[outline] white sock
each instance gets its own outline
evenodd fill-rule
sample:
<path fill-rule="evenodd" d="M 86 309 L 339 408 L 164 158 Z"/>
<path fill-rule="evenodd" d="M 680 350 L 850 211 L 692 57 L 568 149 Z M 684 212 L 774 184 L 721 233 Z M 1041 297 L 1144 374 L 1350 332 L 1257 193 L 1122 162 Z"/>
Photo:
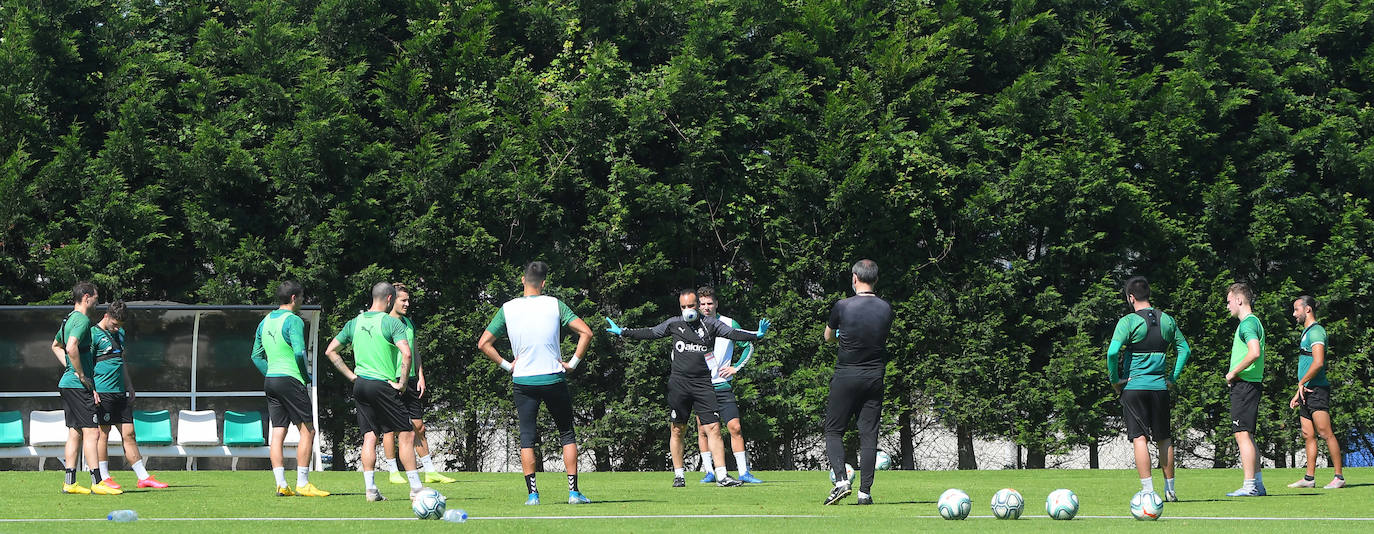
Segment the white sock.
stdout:
<path fill-rule="evenodd" d="M 376 490 L 377 488 L 375 481 L 375 471 L 364 470 L 366 471 L 363 471 L 365 483 L 365 489 L 372 490 Z"/>
<path fill-rule="evenodd" d="M 1142 491 L 1153 492 L 1153 481 L 1152 477 L 1148 477 L 1144 478 L 1141 478 L 1140 481 L 1142 487 Z"/>
<path fill-rule="evenodd" d="M 397 461 L 395 458 L 384 458 L 382 463 L 385 470 L 389 472 L 398 472 Z"/>
<path fill-rule="evenodd" d="M 674 470 L 674 474 L 675 478 L 684 478 L 685 476 L 685 472 L 684 468 L 675 468 Z"/>
<path fill-rule="evenodd" d="M 110 479 L 111 477 L 109 473 L 108 466 L 108 461 L 98 461 L 98 466 L 102 479 L 102 481 L 106 479 Z"/>
<path fill-rule="evenodd" d="M 1250 490 L 1256 487 L 1256 479 L 1244 479 L 1242 489 Z"/>
<path fill-rule="evenodd" d="M 868 498 L 872 497 L 869 494 L 862 491 L 858 491 L 858 498 L 862 499 L 864 498 Z"/>
<path fill-rule="evenodd" d="M 717 480 L 723 480 L 728 477 L 728 473 L 725 466 L 721 465 L 714 468 L 714 472 Z"/>
<path fill-rule="evenodd" d="M 734 452 L 734 456 L 736 460 L 738 470 L 741 475 L 748 473 L 748 470 L 746 458 L 746 452 L 742 451 L 738 452 Z"/>
<path fill-rule="evenodd" d="M 420 457 L 420 462 L 424 471 L 429 472 L 437 472 L 437 470 L 430 455 L 427 455 Z"/>
<path fill-rule="evenodd" d="M 284 477 L 284 467 L 274 467 L 272 470 L 278 487 L 288 487 Z"/>
<path fill-rule="evenodd" d="M 1175 487 L 1175 478 L 1165 478 L 1165 486 L 1166 492 L 1173 492 Z"/>
<path fill-rule="evenodd" d="M 708 451 L 704 451 L 700 453 L 701 457 L 701 465 L 702 471 L 707 472 L 713 472 L 713 464 L 712 453 Z"/>
<path fill-rule="evenodd" d="M 149 479 L 150 475 L 145 468 L 144 462 L 141 458 L 139 461 L 135 462 L 131 465 L 131 469 L 135 472 L 139 480 Z"/>
<path fill-rule="evenodd" d="M 406 475 L 409 482 L 410 488 L 413 490 L 418 489 L 422 487 L 418 471 L 410 470 L 406 471 Z"/>
<path fill-rule="evenodd" d="M 296 485 L 298 488 L 309 484 L 308 475 L 309 471 L 309 467 L 297 467 L 296 470 L 297 476 L 297 480 Z"/>

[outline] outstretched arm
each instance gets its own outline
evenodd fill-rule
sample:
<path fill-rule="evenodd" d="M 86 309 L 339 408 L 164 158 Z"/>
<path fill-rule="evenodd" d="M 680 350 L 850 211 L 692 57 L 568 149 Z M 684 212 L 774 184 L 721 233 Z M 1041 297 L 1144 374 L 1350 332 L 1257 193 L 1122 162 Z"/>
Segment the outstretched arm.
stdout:
<path fill-rule="evenodd" d="M 666 337 L 670 334 L 669 326 L 678 319 L 671 318 L 651 328 L 627 328 L 621 329 L 620 335 L 628 338 L 641 340 L 658 339 Z M 612 327 L 619 328 L 614 322 L 611 322 Z M 608 318 L 608 322 L 612 321 Z M 608 331 L 612 329 L 608 328 Z"/>

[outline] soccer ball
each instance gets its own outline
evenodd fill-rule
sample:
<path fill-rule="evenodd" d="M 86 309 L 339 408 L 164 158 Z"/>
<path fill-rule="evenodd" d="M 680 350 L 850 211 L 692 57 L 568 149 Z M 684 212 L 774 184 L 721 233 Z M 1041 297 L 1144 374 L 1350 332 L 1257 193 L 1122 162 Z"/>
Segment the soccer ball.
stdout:
<path fill-rule="evenodd" d="M 999 519 L 1009 519 L 1014 520 L 1019 518 L 1022 514 L 1024 510 L 1024 500 L 1021 494 L 1017 491 L 1011 488 L 1007 488 L 998 491 L 993 497 L 991 503 L 992 513 Z"/>
<path fill-rule="evenodd" d="M 1137 520 L 1146 521 L 1153 521 L 1158 519 L 1162 514 L 1164 502 L 1159 495 L 1152 491 L 1142 490 L 1134 495 L 1130 502 L 1131 513 Z"/>
<path fill-rule="evenodd" d="M 850 484 L 853 485 L 856 479 L 856 472 L 851 464 L 845 463 L 845 470 Z M 833 485 L 836 482 L 833 470 L 828 470 L 830 480 Z"/>
<path fill-rule="evenodd" d="M 436 490 L 426 488 L 419 493 L 412 501 L 412 509 L 415 515 L 419 519 L 440 519 L 444 514 L 446 507 L 446 498 Z"/>
<path fill-rule="evenodd" d="M 880 450 L 876 454 L 876 461 L 875 468 L 878 470 L 887 470 L 891 468 L 892 463 L 892 459 L 889 454 Z"/>
<path fill-rule="evenodd" d="M 971 511 L 971 500 L 968 494 L 961 490 L 957 489 L 948 489 L 938 499 L 937 506 L 940 516 L 947 520 L 961 520 L 967 518 Z"/>
<path fill-rule="evenodd" d="M 1069 520 L 1074 518 L 1079 508 L 1079 499 L 1073 491 L 1066 489 L 1058 489 L 1049 494 L 1046 501 L 1046 513 L 1052 518 L 1058 520 Z"/>

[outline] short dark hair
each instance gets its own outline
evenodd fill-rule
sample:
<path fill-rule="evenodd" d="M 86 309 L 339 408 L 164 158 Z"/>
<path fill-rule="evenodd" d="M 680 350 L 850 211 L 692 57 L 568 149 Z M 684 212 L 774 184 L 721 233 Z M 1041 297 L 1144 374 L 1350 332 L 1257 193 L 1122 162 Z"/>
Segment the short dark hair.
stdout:
<path fill-rule="evenodd" d="M 125 303 L 121 300 L 115 300 L 106 307 L 105 314 L 117 320 L 122 322 L 126 320 L 128 316 L 128 309 Z"/>
<path fill-rule="evenodd" d="M 549 271 L 549 266 L 544 262 L 535 260 L 529 263 L 526 267 L 524 273 L 524 279 L 526 284 L 535 285 L 545 281 Z"/>
<path fill-rule="evenodd" d="M 1318 308 L 1318 302 L 1313 296 L 1309 295 L 1302 295 L 1296 300 L 1302 301 L 1304 305 L 1311 309 L 1314 313 Z"/>
<path fill-rule="evenodd" d="M 713 287 L 709 286 L 702 286 L 696 290 L 697 298 L 702 298 L 709 297 L 716 300 L 716 294 Z"/>
<path fill-rule="evenodd" d="M 852 266 L 851 272 L 858 277 L 859 281 L 866 284 L 875 284 L 878 279 L 878 264 L 872 260 L 866 259 L 861 259 Z"/>
<path fill-rule="evenodd" d="M 399 293 L 404 292 L 410 295 L 410 290 L 405 284 L 400 282 L 397 282 L 392 284 L 396 293 L 399 299 Z"/>
<path fill-rule="evenodd" d="M 688 295 L 698 296 L 697 290 L 689 287 L 678 290 L 678 296 L 680 297 Z"/>
<path fill-rule="evenodd" d="M 1242 283 L 1234 283 L 1229 286 L 1226 294 L 1229 296 L 1231 294 L 1238 294 L 1244 297 L 1248 306 L 1253 306 L 1255 294 L 1248 284 Z"/>
<path fill-rule="evenodd" d="M 303 300 L 303 287 L 300 283 L 293 280 L 287 280 L 280 283 L 277 288 L 275 294 L 276 300 L 279 305 L 290 304 L 292 296 L 295 296 L 298 302 Z"/>
<path fill-rule="evenodd" d="M 384 299 L 388 297 L 395 297 L 396 291 L 395 287 L 390 282 L 380 282 L 372 287 L 371 295 L 374 301 Z"/>
<path fill-rule="evenodd" d="M 1148 301 L 1151 295 L 1151 289 L 1148 280 L 1142 276 L 1135 276 L 1128 279 L 1125 283 L 1124 291 L 1126 295 L 1132 296 L 1138 301 Z"/>
<path fill-rule="evenodd" d="M 73 286 L 72 293 L 72 304 L 79 304 L 84 297 L 98 294 L 97 293 L 97 288 L 93 283 L 86 281 L 80 281 Z"/>

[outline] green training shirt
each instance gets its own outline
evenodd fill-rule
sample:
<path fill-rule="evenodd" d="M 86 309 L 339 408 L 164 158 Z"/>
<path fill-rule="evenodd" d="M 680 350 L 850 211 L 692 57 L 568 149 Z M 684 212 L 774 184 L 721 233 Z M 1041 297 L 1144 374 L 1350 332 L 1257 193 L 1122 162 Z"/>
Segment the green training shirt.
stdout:
<path fill-rule="evenodd" d="M 1315 323 L 1303 332 L 1299 345 L 1300 353 L 1298 360 L 1298 379 L 1300 380 L 1306 375 L 1314 361 L 1311 350 L 1317 345 L 1327 346 L 1327 333 L 1319 323 Z M 1329 362 L 1330 350 L 1325 352 L 1324 364 L 1312 380 L 1307 383 L 1308 387 L 1319 386 L 1330 387 L 1326 372 L 1327 366 L 1325 362 Z"/>
<path fill-rule="evenodd" d="M 1123 357 L 1131 357 L 1129 376 L 1124 378 L 1128 380 L 1124 389 L 1133 390 L 1167 390 L 1167 380 L 1176 382 L 1190 354 L 1190 349 L 1175 320 L 1165 312 L 1158 312 L 1160 332 L 1166 345 L 1174 347 L 1176 354 L 1176 361 L 1171 375 L 1166 375 L 1166 356 L 1163 352 L 1146 353 L 1120 354 L 1123 347 L 1144 341 L 1148 332 L 1148 325 L 1145 319 L 1135 312 L 1121 318 L 1116 325 L 1108 351 L 1107 360 L 1109 380 L 1114 384 L 1120 381 L 1118 360 Z"/>
<path fill-rule="evenodd" d="M 395 343 L 404 339 L 404 325 L 398 320 L 385 312 L 368 311 L 361 314 L 348 322 L 335 338 L 342 345 L 353 345 L 356 375 L 376 380 L 391 381 L 397 380 L 400 363 L 399 350 Z"/>
<path fill-rule="evenodd" d="M 1233 341 L 1229 369 L 1234 369 L 1248 354 L 1248 341 L 1253 340 L 1258 340 L 1260 349 L 1258 357 L 1252 364 L 1239 372 L 1237 379 L 1249 382 L 1262 382 L 1265 348 L 1264 331 L 1259 319 L 1253 313 L 1239 322 Z"/>
<path fill-rule="evenodd" d="M 308 365 L 305 358 L 306 350 L 303 319 L 289 310 L 279 309 L 271 312 L 259 323 L 255 336 L 251 357 L 254 364 L 263 375 L 269 377 L 291 377 L 304 384 L 308 383 Z"/>
<path fill-rule="evenodd" d="M 94 357 L 91 351 L 91 323 L 88 316 L 74 309 L 66 317 L 55 337 L 55 341 L 65 350 L 69 338 L 76 337 L 79 354 L 77 356 L 82 364 L 83 369 L 88 376 L 94 371 Z M 71 365 L 71 354 L 66 354 L 67 360 L 65 368 L 58 385 L 59 388 L 69 388 L 86 389 L 75 373 Z"/>
<path fill-rule="evenodd" d="M 124 366 L 124 355 L 123 351 L 125 336 L 125 332 L 122 328 L 114 332 L 107 332 L 97 324 L 91 327 L 91 331 L 94 365 L 93 375 L 97 393 L 126 393 L 123 370 Z"/>

